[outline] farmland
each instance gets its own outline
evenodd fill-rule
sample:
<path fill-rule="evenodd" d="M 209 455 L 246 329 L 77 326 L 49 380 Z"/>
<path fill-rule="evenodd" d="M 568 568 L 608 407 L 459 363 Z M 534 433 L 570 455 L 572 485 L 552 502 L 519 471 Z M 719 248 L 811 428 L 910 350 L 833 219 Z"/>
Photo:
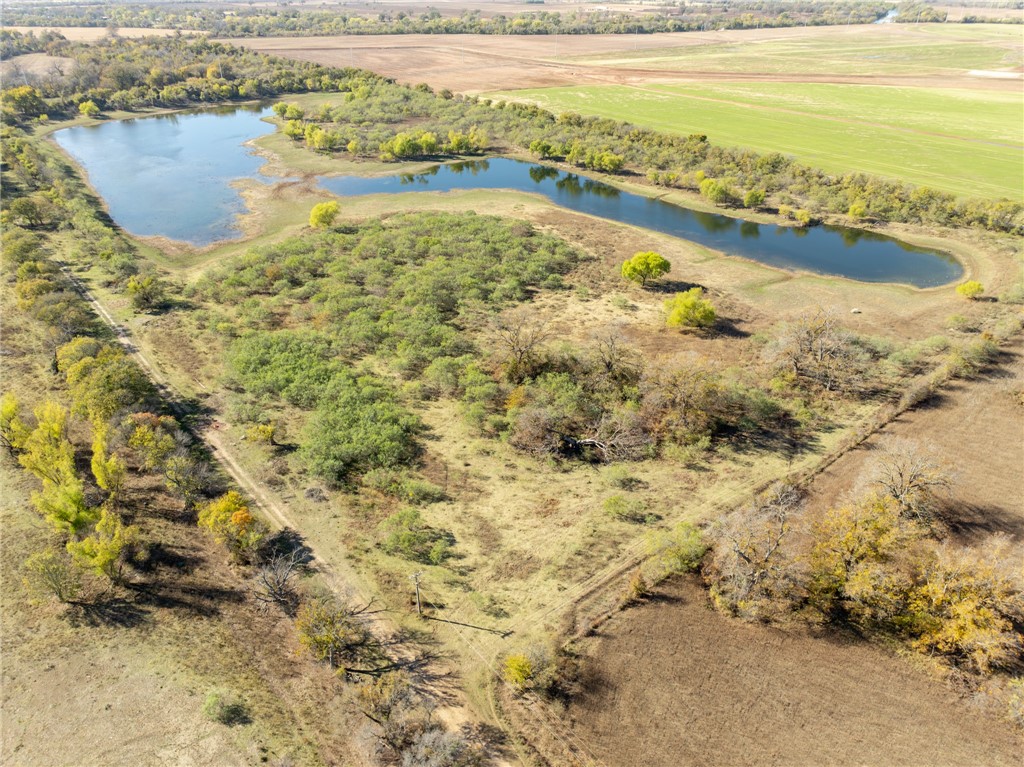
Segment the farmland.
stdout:
<path fill-rule="evenodd" d="M 1024 103 L 1016 94 L 993 91 L 945 90 L 887 86 L 805 83 L 728 82 L 708 84 L 567 87 L 494 93 L 490 96 L 529 101 L 556 113 L 568 111 L 629 121 L 650 128 L 682 134 L 703 133 L 715 144 L 750 147 L 763 152 L 777 151 L 840 175 L 853 170 L 939 189 L 963 196 L 1019 198 L 1024 170 L 1024 151 L 1019 128 L 1024 122 Z"/>

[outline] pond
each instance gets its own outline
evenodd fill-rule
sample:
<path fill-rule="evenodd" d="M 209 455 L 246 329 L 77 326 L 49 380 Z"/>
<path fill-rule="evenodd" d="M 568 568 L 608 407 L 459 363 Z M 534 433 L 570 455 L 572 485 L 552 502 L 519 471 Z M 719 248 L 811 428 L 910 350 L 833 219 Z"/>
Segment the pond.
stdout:
<path fill-rule="evenodd" d="M 336 176 L 319 178 L 322 188 L 341 196 L 431 191 L 509 189 L 540 194 L 563 208 L 656 231 L 773 266 L 839 276 L 867 282 L 897 282 L 924 288 L 946 284 L 962 276 L 962 265 L 949 255 L 903 243 L 887 236 L 848 227 L 822 226 L 806 228 L 759 224 L 717 214 L 701 212 L 620 190 L 605 183 L 546 166 L 504 158 L 438 165 L 423 173 L 376 177 Z M 57 131 L 55 140 L 85 168 L 94 187 L 107 202 L 113 219 L 134 235 L 159 235 L 201 246 L 237 235 L 235 217 L 245 206 L 231 182 L 240 178 L 257 178 L 262 161 L 241 144 L 273 129 L 260 119 L 270 110 L 229 108 L 116 122 Z"/>
<path fill-rule="evenodd" d="M 241 235 L 235 223 L 238 215 L 245 212 L 244 200 L 230 183 L 241 178 L 260 178 L 258 170 L 266 162 L 243 146 L 244 142 L 270 132 L 274 127 L 260 119 L 271 112 L 263 107 L 230 107 L 195 112 L 152 116 L 60 130 L 53 135 L 58 144 L 84 168 L 92 185 L 106 202 L 112 218 L 124 229 L 137 236 L 161 236 L 199 246 Z"/>

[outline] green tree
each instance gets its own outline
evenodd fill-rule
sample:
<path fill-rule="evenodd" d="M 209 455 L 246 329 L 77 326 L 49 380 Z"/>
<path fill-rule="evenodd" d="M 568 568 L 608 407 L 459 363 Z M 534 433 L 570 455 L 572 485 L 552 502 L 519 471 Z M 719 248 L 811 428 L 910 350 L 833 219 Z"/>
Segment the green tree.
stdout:
<path fill-rule="evenodd" d="M 163 281 L 154 275 L 133 275 L 126 281 L 125 290 L 130 298 L 134 311 L 147 311 L 159 308 L 166 300 L 166 289 Z"/>
<path fill-rule="evenodd" d="M 67 410 L 55 402 L 48 400 L 33 409 L 37 424 L 26 436 L 21 445 L 21 453 L 18 457 L 19 463 L 46 484 L 59 485 L 76 478 L 74 463 L 74 450 L 66 435 L 68 415 Z"/>
<path fill-rule="evenodd" d="M 624 262 L 621 269 L 622 276 L 630 281 L 638 283 L 644 288 L 648 280 L 659 278 L 671 270 L 671 264 L 657 252 L 647 251 L 645 252 L 638 252 L 632 257 Z"/>
<path fill-rule="evenodd" d="M 70 559 L 65 551 L 49 549 L 30 555 L 23 565 L 24 576 L 23 581 L 26 588 L 36 601 L 53 598 L 63 603 L 71 602 L 77 597 L 82 585 L 79 572 Z"/>
<path fill-rule="evenodd" d="M 984 286 L 978 281 L 970 280 L 962 283 L 955 288 L 958 295 L 969 300 L 975 300 L 984 293 Z"/>
<path fill-rule="evenodd" d="M 22 420 L 20 414 L 20 404 L 13 393 L 5 392 L 0 398 L 0 444 L 12 456 L 20 449 L 22 444 L 29 434 L 29 430 Z"/>
<path fill-rule="evenodd" d="M 2 101 L 3 105 L 22 115 L 39 115 L 46 111 L 46 103 L 37 89 L 31 86 L 25 85 L 6 89 L 2 94 Z"/>
<path fill-rule="evenodd" d="M 100 108 L 90 99 L 79 104 L 79 113 L 88 118 L 93 118 L 100 114 Z"/>
<path fill-rule="evenodd" d="M 337 201 L 330 201 L 316 204 L 311 210 L 309 221 L 310 226 L 314 228 L 324 228 L 329 227 L 333 224 L 339 213 L 340 207 Z"/>
<path fill-rule="evenodd" d="M 69 541 L 66 546 L 74 561 L 81 567 L 116 582 L 121 580 L 122 558 L 129 546 L 138 541 L 138 528 L 134 526 L 125 526 L 117 513 L 109 509 L 103 509 L 93 533 L 79 541 Z"/>
<path fill-rule="evenodd" d="M 669 327 L 700 328 L 707 328 L 713 326 L 717 318 L 717 313 L 712 303 L 703 297 L 703 288 L 695 287 L 682 293 L 678 293 L 663 304 L 666 314 L 666 322 Z"/>
<path fill-rule="evenodd" d="M 123 488 L 127 473 L 127 468 L 124 461 L 116 455 L 107 453 L 107 428 L 105 424 L 101 426 L 94 427 L 94 437 L 92 447 L 91 469 L 98 486 L 109 493 L 110 502 L 115 502 L 120 495 Z"/>
<path fill-rule="evenodd" d="M 762 206 L 766 197 L 765 191 L 761 189 L 751 189 L 746 192 L 743 199 L 743 205 L 747 208 L 758 208 Z"/>

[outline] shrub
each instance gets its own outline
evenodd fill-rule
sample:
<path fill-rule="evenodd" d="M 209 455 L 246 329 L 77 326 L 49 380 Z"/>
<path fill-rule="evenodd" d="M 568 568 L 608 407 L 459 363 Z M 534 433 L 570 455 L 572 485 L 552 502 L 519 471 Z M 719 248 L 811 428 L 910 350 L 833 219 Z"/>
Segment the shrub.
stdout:
<path fill-rule="evenodd" d="M 251 722 L 251 718 L 245 704 L 221 691 L 215 690 L 207 694 L 202 707 L 202 712 L 209 720 L 228 726 L 243 725 Z"/>
<path fill-rule="evenodd" d="M 382 522 L 381 528 L 385 535 L 381 545 L 384 551 L 390 554 L 421 563 L 439 565 L 451 556 L 451 548 L 456 541 L 451 532 L 427 526 L 418 510 L 410 508 L 394 513 Z"/>
<path fill-rule="evenodd" d="M 984 291 L 984 286 L 979 282 L 974 280 L 970 280 L 962 283 L 956 287 L 957 294 L 966 299 L 971 300 L 977 299 Z"/>
<path fill-rule="evenodd" d="M 310 212 L 309 225 L 314 228 L 325 228 L 332 225 L 340 212 L 340 207 L 337 201 L 330 201 L 314 205 Z"/>
<path fill-rule="evenodd" d="M 676 294 L 674 298 L 667 300 L 664 304 L 666 315 L 666 322 L 669 327 L 694 328 L 707 328 L 713 326 L 717 318 L 716 312 L 712 303 L 708 300 L 703 298 L 704 293 L 702 288 L 696 286 L 685 292 Z"/>

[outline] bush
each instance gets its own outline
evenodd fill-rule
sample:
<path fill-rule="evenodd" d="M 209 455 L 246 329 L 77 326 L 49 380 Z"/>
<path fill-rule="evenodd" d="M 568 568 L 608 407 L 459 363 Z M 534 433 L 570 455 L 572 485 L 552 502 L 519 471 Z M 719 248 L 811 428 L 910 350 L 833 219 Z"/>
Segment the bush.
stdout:
<path fill-rule="evenodd" d="M 436 529 L 426 525 L 419 511 L 411 508 L 394 513 L 382 522 L 381 528 L 385 535 L 380 547 L 387 553 L 421 563 L 439 565 L 452 556 L 451 548 L 455 542 L 454 535 L 450 531 Z"/>
<path fill-rule="evenodd" d="M 646 511 L 646 504 L 638 499 L 630 499 L 618 494 L 608 497 L 603 503 L 604 512 L 619 520 L 643 524 L 652 521 L 657 518 L 654 514 Z"/>
<path fill-rule="evenodd" d="M 315 205 L 311 210 L 309 218 L 309 225 L 314 228 L 326 228 L 333 224 L 339 213 L 340 207 L 337 201 L 330 201 Z"/>
<path fill-rule="evenodd" d="M 669 327 L 694 328 L 707 328 L 713 326 L 717 318 L 716 312 L 712 303 L 708 300 L 703 298 L 704 293 L 702 288 L 696 286 L 685 292 L 676 294 L 674 298 L 667 300 L 664 304 L 666 315 L 666 322 Z"/>
<path fill-rule="evenodd" d="M 969 280 L 957 286 L 956 291 L 958 295 L 969 300 L 975 300 L 984 293 L 984 287 L 980 282 L 973 280 Z"/>
<path fill-rule="evenodd" d="M 228 726 L 243 725 L 252 722 L 247 706 L 242 702 L 229 696 L 222 691 L 216 690 L 207 694 L 202 707 L 202 712 L 209 720 Z"/>

